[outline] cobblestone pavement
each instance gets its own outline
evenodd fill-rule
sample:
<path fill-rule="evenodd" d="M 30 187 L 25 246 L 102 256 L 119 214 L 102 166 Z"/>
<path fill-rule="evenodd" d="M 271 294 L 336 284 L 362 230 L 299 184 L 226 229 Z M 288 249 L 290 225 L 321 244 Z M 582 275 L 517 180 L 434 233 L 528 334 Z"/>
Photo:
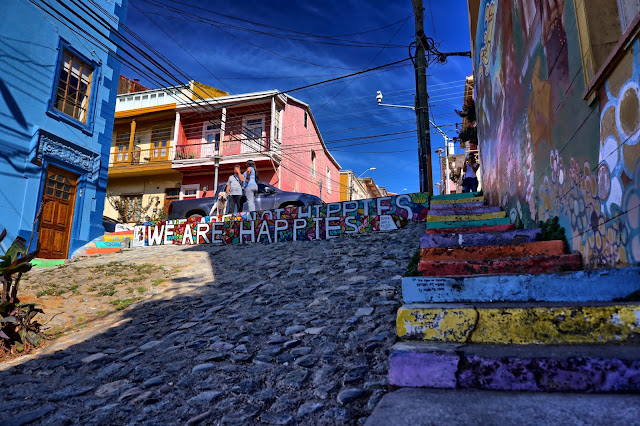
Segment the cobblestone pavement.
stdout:
<path fill-rule="evenodd" d="M 100 274 L 100 265 L 110 263 L 136 275 L 135 265 L 151 264 L 164 268 L 168 282 L 139 294 L 140 299 L 125 309 L 100 316 L 32 354 L 0 364 L 0 383 L 3 389 L 0 410 L 0 424 L 121 424 L 358 424 L 364 422 L 387 389 L 388 355 L 395 338 L 395 314 L 400 303 L 401 276 L 417 247 L 425 224 L 413 223 L 398 231 L 371 233 L 322 241 L 236 246 L 171 246 L 149 247 L 96 258 L 82 259 L 49 274 L 52 281 L 76 266 L 76 273 L 65 279 L 72 284 L 83 271 L 91 270 L 97 283 L 109 278 Z M 68 304 L 93 303 L 80 298 Z M 158 271 L 147 271 L 150 280 Z M 44 282 L 36 276 L 30 282 Z"/>

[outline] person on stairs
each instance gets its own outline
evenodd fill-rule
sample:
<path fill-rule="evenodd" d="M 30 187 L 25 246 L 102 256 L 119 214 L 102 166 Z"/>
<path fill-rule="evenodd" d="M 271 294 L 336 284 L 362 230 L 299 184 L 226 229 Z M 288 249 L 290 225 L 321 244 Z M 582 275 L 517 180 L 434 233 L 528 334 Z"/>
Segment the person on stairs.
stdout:
<path fill-rule="evenodd" d="M 226 214 L 236 214 L 242 211 L 242 207 L 241 198 L 242 198 L 244 183 L 244 177 L 241 173 L 241 166 L 235 164 L 233 174 L 229 178 L 225 190 L 229 195 Z"/>
<path fill-rule="evenodd" d="M 470 153 L 465 162 L 463 168 L 463 192 L 476 192 L 478 187 L 478 181 L 476 173 L 479 167 L 479 163 L 476 162 L 475 153 Z"/>
<path fill-rule="evenodd" d="M 247 160 L 247 168 L 243 175 L 245 183 L 244 193 L 246 197 L 248 206 L 247 211 L 256 211 L 255 198 L 258 191 L 258 187 L 257 183 L 258 179 L 258 172 L 256 169 L 255 161 L 251 160 Z"/>

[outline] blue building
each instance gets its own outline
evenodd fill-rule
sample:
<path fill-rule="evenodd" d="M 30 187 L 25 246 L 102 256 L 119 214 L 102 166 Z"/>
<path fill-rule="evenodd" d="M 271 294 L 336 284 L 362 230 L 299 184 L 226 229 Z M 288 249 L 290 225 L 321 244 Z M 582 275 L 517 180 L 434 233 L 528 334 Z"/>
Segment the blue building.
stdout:
<path fill-rule="evenodd" d="M 120 66 L 116 58 L 118 47 L 113 43 L 114 33 L 125 20 L 127 0 L 67 0 L 44 2 L 37 0 L 5 0 L 0 2 L 0 160 L 0 230 L 5 227 L 9 233 L 5 243 L 20 235 L 28 240 L 35 225 L 35 232 L 31 250 L 37 246 L 43 258 L 67 258 L 77 249 L 105 232 L 102 224 L 109 157 Z"/>

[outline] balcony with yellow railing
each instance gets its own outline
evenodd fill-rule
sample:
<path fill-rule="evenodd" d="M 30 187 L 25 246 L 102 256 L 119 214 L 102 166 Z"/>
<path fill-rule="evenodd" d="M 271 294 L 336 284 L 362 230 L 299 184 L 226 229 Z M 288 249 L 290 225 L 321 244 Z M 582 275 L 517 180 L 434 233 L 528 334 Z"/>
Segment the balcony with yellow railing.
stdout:
<path fill-rule="evenodd" d="M 134 150 L 129 150 L 127 146 L 120 144 L 113 147 L 109 160 L 109 177 L 117 177 L 137 175 L 155 175 L 167 173 L 172 173 L 172 158 L 173 160 L 176 148 L 161 144 L 146 149 L 142 149 L 138 146 L 134 146 Z"/>

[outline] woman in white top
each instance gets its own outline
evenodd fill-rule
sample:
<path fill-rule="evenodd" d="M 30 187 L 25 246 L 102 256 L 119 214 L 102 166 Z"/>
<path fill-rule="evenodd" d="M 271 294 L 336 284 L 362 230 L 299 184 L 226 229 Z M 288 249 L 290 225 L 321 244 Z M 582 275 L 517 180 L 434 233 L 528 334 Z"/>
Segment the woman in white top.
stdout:
<path fill-rule="evenodd" d="M 476 162 L 475 153 L 470 153 L 464 164 L 463 169 L 464 174 L 463 185 L 463 192 L 476 192 L 478 185 L 478 181 L 476 173 L 480 165 Z"/>

